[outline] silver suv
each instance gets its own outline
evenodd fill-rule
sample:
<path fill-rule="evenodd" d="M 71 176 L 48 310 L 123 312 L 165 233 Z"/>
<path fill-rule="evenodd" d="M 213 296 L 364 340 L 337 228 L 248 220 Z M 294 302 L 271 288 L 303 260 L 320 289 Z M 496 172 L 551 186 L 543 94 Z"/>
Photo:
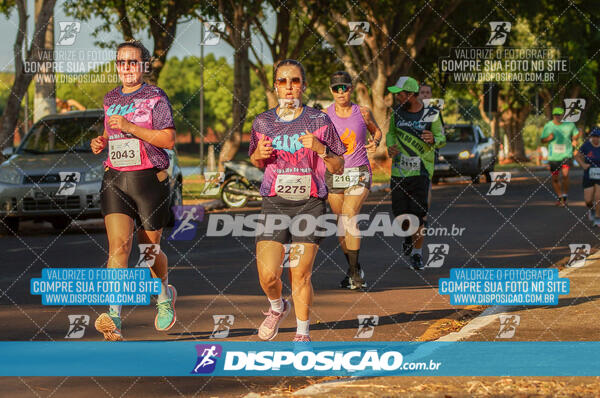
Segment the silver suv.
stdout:
<path fill-rule="evenodd" d="M 103 133 L 103 125 L 104 115 L 102 110 L 88 110 L 46 116 L 33 126 L 17 149 L 6 148 L 3 154 L 10 154 L 9 158 L 0 165 L 0 234 L 17 233 L 20 220 L 43 220 L 51 222 L 56 229 L 62 230 L 68 226 L 72 220 L 100 217 L 100 188 L 104 171 L 103 162 L 106 158 L 106 151 L 97 155 L 92 154 L 89 144 L 91 139 Z M 169 170 L 171 193 L 171 206 L 182 205 L 182 175 L 175 152 L 167 150 L 171 160 Z"/>

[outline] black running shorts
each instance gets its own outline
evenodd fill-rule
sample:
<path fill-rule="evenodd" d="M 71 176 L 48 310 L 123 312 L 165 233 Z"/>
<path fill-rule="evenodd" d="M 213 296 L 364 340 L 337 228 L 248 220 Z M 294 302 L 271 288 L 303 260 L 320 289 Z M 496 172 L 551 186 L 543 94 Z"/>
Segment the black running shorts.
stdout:
<path fill-rule="evenodd" d="M 104 174 L 101 190 L 101 210 L 103 216 L 115 213 L 127 214 L 146 230 L 152 231 L 161 229 L 167 225 L 170 214 L 169 204 L 170 200 L 169 180 L 168 176 L 163 181 L 159 181 L 157 174 L 161 171 L 157 169 L 150 169 L 135 171 L 119 171 L 108 167 Z"/>
<path fill-rule="evenodd" d="M 429 177 L 420 175 L 422 176 L 402 177 L 392 177 L 390 184 L 392 199 L 392 211 L 395 218 L 403 214 L 412 214 L 418 217 L 422 225 L 423 217 L 428 213 L 428 194 L 430 182 Z"/>
<path fill-rule="evenodd" d="M 326 213 L 326 207 L 325 200 L 311 196 L 308 200 L 298 201 L 294 201 L 281 198 L 277 196 L 271 197 L 263 197 L 261 216 L 265 216 L 257 223 L 263 226 L 263 233 L 256 235 L 256 242 L 263 241 L 275 241 L 283 244 L 288 243 L 313 243 L 318 244 L 323 237 L 318 235 L 317 231 L 323 231 L 315 225 L 319 217 Z M 266 225 L 284 225 L 278 220 L 283 217 L 290 221 L 290 227 L 281 229 L 277 226 L 268 229 Z M 297 216 L 303 216 L 307 219 L 297 218 L 298 222 L 294 225 L 294 218 Z M 267 220 L 270 216 L 272 221 Z"/>

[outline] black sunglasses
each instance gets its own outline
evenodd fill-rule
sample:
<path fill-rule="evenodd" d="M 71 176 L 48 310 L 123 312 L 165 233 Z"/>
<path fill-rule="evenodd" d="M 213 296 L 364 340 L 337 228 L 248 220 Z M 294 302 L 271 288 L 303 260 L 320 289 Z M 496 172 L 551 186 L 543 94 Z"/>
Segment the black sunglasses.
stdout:
<path fill-rule="evenodd" d="M 349 91 L 351 86 L 343 84 L 344 85 L 338 85 L 331 87 L 334 92 L 342 93 L 342 92 L 344 93 L 348 91 Z"/>

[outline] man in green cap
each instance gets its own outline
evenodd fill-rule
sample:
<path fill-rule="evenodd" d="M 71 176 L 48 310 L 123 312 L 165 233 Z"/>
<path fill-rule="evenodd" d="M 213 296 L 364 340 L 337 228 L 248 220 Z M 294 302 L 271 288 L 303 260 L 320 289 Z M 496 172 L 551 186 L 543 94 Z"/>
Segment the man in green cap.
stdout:
<path fill-rule="evenodd" d="M 430 184 L 430 179 L 433 174 L 435 149 L 444 146 L 446 142 L 445 136 L 442 132 L 442 125 L 439 117 L 427 122 L 424 120 L 425 107 L 419 99 L 419 85 L 416 80 L 410 77 L 404 76 L 399 78 L 395 86 L 387 87 L 394 95 L 396 104 L 393 108 L 386 139 L 388 148 L 388 153 L 392 160 L 392 175 L 390 184 L 392 196 L 392 211 L 395 217 L 405 214 L 411 214 L 417 217 L 419 221 L 419 227 L 417 232 L 404 243 L 404 254 L 411 256 L 411 267 L 416 270 L 420 270 L 424 268 L 422 257 L 423 236 L 422 232 L 423 224 L 423 218 L 428 212 L 428 192 Z"/>
<path fill-rule="evenodd" d="M 552 185 L 557 197 L 557 206 L 566 206 L 567 202 L 569 185 L 569 169 L 572 163 L 573 149 L 577 140 L 581 134 L 581 130 L 579 130 L 573 122 L 562 122 L 564 109 L 560 107 L 555 107 L 552 111 L 552 120 L 547 122 L 544 127 L 542 132 L 541 139 L 542 144 L 548 144 L 548 159 L 552 176 Z M 562 173 L 562 184 L 559 178 Z"/>

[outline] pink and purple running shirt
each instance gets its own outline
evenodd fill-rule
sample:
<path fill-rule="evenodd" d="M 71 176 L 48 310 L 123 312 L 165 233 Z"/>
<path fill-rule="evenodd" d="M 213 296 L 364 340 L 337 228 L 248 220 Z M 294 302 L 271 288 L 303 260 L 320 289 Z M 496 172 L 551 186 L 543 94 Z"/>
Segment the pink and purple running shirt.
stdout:
<path fill-rule="evenodd" d="M 277 196 L 276 182 L 280 176 L 305 176 L 310 175 L 310 197 L 327 198 L 327 187 L 325 181 L 325 164 L 318 154 L 310 149 L 304 148 L 298 138 L 308 131 L 314 135 L 333 153 L 341 156 L 346 150 L 327 114 L 308 106 L 304 106 L 301 115 L 292 121 L 283 121 L 277 116 L 275 107 L 258 115 L 253 122 L 250 141 L 249 156 L 253 153 L 257 147 L 259 140 L 264 137 L 269 141 L 274 149 L 272 157 L 265 160 L 265 171 L 260 190 L 261 196 Z"/>
<path fill-rule="evenodd" d="M 344 155 L 344 168 L 349 168 L 358 167 L 366 165 L 371 171 L 370 164 L 365 146 L 367 127 L 360 110 L 360 106 L 356 104 L 352 104 L 352 112 L 350 116 L 345 118 L 339 117 L 336 113 L 335 108 L 335 104 L 331 104 L 327 109 L 327 114 L 333 123 L 340 137 L 346 148 Z"/>
<path fill-rule="evenodd" d="M 104 98 L 104 126 L 108 135 L 109 147 L 109 155 L 104 165 L 120 171 L 131 171 L 148 169 L 152 168 L 165 169 L 169 168 L 169 158 L 165 150 L 157 147 L 130 134 L 111 128 L 108 122 L 110 116 L 117 114 L 125 117 L 128 121 L 145 128 L 156 130 L 174 128 L 171 106 L 167 96 L 161 88 L 144 83 L 139 89 L 131 93 L 123 93 L 121 85 L 107 93 Z"/>

